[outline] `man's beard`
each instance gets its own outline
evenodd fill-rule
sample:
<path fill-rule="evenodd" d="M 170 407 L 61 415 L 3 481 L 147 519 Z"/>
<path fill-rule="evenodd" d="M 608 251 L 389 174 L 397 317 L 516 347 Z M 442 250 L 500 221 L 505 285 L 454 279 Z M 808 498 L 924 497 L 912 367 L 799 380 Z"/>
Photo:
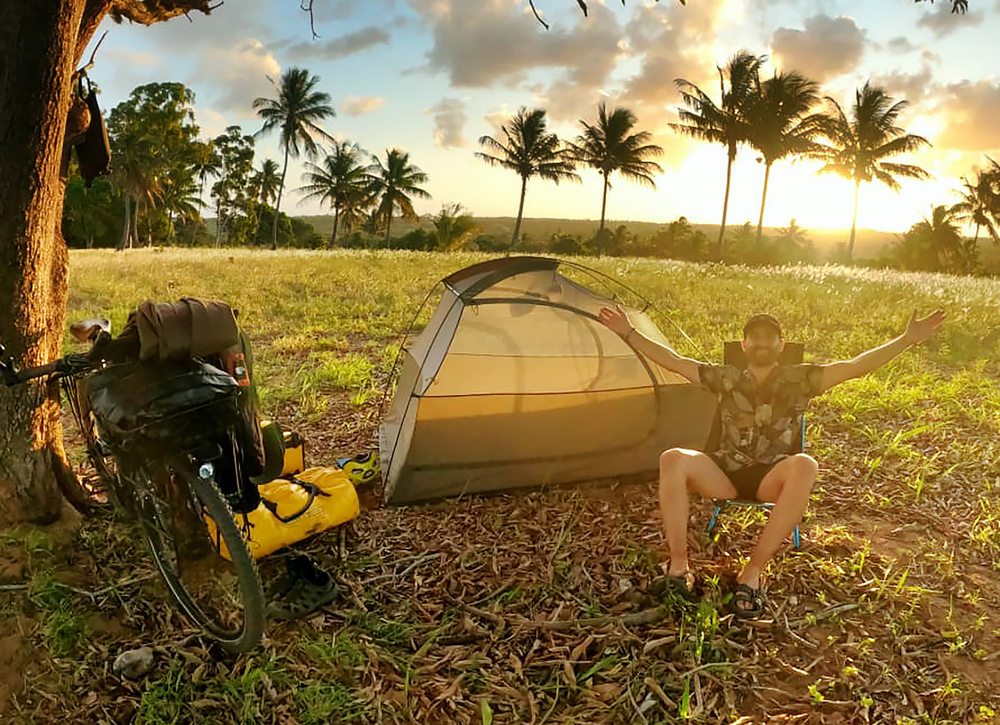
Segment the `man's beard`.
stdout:
<path fill-rule="evenodd" d="M 780 353 L 776 349 L 768 348 L 755 347 L 747 350 L 747 357 L 752 364 L 759 365 L 768 365 L 777 362 Z"/>

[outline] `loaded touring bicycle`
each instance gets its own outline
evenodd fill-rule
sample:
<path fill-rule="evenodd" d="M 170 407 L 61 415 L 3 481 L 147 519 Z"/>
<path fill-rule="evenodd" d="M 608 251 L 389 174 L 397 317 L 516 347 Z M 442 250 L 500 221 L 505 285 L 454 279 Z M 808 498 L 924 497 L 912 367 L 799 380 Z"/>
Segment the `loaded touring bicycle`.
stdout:
<path fill-rule="evenodd" d="M 92 320 L 70 326 L 76 340 L 92 343 L 88 353 L 73 353 L 45 366 L 19 370 L 0 346 L 0 377 L 9 387 L 33 380 L 59 380 L 66 402 L 79 426 L 96 480 L 71 478 L 60 485 L 69 502 L 85 513 L 105 499 L 135 521 L 175 605 L 227 651 L 246 652 L 258 644 L 265 627 L 267 604 L 255 559 L 307 535 L 358 516 L 357 496 L 346 477 L 321 487 L 287 474 L 301 490 L 291 509 L 281 510 L 261 496 L 260 486 L 286 473 L 284 443 L 291 439 L 275 425 L 260 425 L 256 407 L 249 339 L 237 326 L 234 311 L 225 303 L 186 299 L 176 303 L 144 303 L 132 313 L 122 334 L 112 338 L 107 320 Z M 298 522 L 297 538 L 262 546 L 263 527 L 254 531 L 253 514 L 266 510 L 278 526 Z M 301 445 L 291 436 L 301 462 Z M 319 496 L 325 506 L 313 506 Z"/>

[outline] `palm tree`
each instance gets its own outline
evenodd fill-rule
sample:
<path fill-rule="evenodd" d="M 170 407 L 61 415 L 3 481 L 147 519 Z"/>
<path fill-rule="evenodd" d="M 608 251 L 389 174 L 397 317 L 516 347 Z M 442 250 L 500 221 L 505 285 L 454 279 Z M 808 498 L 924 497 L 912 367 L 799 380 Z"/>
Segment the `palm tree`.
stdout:
<path fill-rule="evenodd" d="M 138 245 L 138 212 L 141 205 L 150 206 L 162 190 L 160 175 L 162 165 L 156 144 L 147 136 L 139 132 L 118 135 L 116 139 L 115 162 L 112 172 L 112 181 L 121 192 L 125 201 L 125 212 L 122 237 L 118 249 L 129 248 Z"/>
<path fill-rule="evenodd" d="M 759 70 L 766 57 L 754 55 L 743 49 L 730 59 L 724 68 L 718 68 L 720 91 L 720 104 L 716 104 L 707 94 L 691 82 L 681 78 L 674 80 L 687 107 L 679 111 L 680 123 L 671 124 L 672 128 L 694 138 L 727 146 L 727 172 L 722 216 L 717 245 L 717 255 L 721 258 L 725 235 L 731 182 L 731 172 L 739 147 L 747 142 L 749 134 L 748 112 L 759 85 Z"/>
<path fill-rule="evenodd" d="M 598 255 L 604 235 L 606 204 L 611 174 L 617 171 L 628 180 L 655 188 L 652 173 L 664 171 L 657 163 L 647 160 L 650 156 L 660 156 L 664 152 L 660 146 L 649 143 L 651 135 L 647 130 L 630 133 L 638 120 L 632 111 L 623 107 L 615 108 L 608 114 L 605 101 L 600 101 L 597 122 L 592 124 L 580 119 L 583 131 L 569 147 L 571 157 L 575 162 L 589 166 L 599 171 L 603 178 L 601 215 L 598 236 Z"/>
<path fill-rule="evenodd" d="M 1000 241 L 998 230 L 1000 226 L 1000 178 L 998 174 L 1000 167 L 994 160 L 988 159 L 994 170 L 980 170 L 973 181 L 963 177 L 963 188 L 958 192 L 962 200 L 950 208 L 956 219 L 964 223 L 971 223 L 975 225 L 974 243 L 978 243 L 980 228 L 985 226 L 994 243 Z"/>
<path fill-rule="evenodd" d="M 968 273 L 974 270 L 977 263 L 977 249 L 973 240 L 964 239 L 957 224 L 959 220 L 953 208 L 940 205 L 933 208 L 931 216 L 913 225 L 892 249 L 892 254 L 904 269 L 919 271 L 947 271 L 959 273 Z"/>
<path fill-rule="evenodd" d="M 488 135 L 479 138 L 479 142 L 486 150 L 475 155 L 490 165 L 515 171 L 522 178 L 519 205 L 511 242 L 511 251 L 518 241 L 528 180 L 535 176 L 558 183 L 563 180 L 580 181 L 580 177 L 575 173 L 572 161 L 556 135 L 547 131 L 546 112 L 542 109 L 528 109 L 522 106 L 515 116 L 502 126 L 503 141 Z"/>
<path fill-rule="evenodd" d="M 222 171 L 222 158 L 215 150 L 213 141 L 199 142 L 196 146 L 191 167 L 192 175 L 199 180 L 199 187 L 198 198 L 204 207 L 204 190 L 206 182 L 209 177 L 218 177 Z M 197 225 L 193 225 L 191 243 L 195 241 L 197 229 Z M 218 243 L 218 232 L 219 220 L 217 216 L 216 223 L 216 243 Z"/>
<path fill-rule="evenodd" d="M 263 206 L 267 206 L 268 202 L 277 198 L 281 178 L 278 173 L 278 163 L 272 159 L 265 159 L 262 163 L 261 168 L 253 177 L 251 183 L 256 192 L 255 196 Z"/>
<path fill-rule="evenodd" d="M 284 153 L 284 160 L 273 217 L 272 249 L 277 249 L 277 227 L 280 205 L 288 164 L 289 156 L 297 158 L 303 149 L 312 158 L 319 152 L 314 136 L 327 141 L 335 140 L 319 126 L 325 119 L 335 116 L 329 94 L 315 90 L 321 79 L 317 76 L 310 76 L 306 69 L 293 67 L 285 71 L 276 87 L 277 99 L 258 97 L 253 102 L 253 107 L 264 122 L 257 136 L 266 134 L 277 128 L 280 133 L 280 146 Z"/>
<path fill-rule="evenodd" d="M 203 203 L 198 195 L 194 180 L 183 167 L 172 170 L 165 178 L 158 200 L 160 208 L 167 214 L 167 231 L 170 239 L 174 239 L 175 235 L 174 218 L 193 221 L 199 218 L 199 208 Z"/>
<path fill-rule="evenodd" d="M 426 183 L 430 177 L 410 162 L 408 153 L 397 149 L 387 149 L 384 163 L 376 155 L 368 169 L 367 181 L 373 197 L 377 200 L 376 219 L 385 225 L 385 245 L 389 246 L 392 216 L 397 208 L 400 212 L 403 218 L 413 219 L 417 216 L 412 207 L 412 197 L 431 198 L 430 194 L 418 185 Z"/>
<path fill-rule="evenodd" d="M 443 205 L 441 211 L 433 219 L 436 248 L 442 251 L 452 251 L 461 248 L 479 228 L 471 214 L 458 203 Z"/>
<path fill-rule="evenodd" d="M 336 241 L 342 214 L 352 215 L 354 211 L 371 206 L 371 195 L 368 190 L 367 169 L 361 162 L 363 152 L 358 145 L 344 141 L 334 141 L 330 154 L 326 155 L 320 164 L 309 162 L 305 165 L 304 179 L 307 183 L 298 190 L 306 193 L 303 199 L 316 199 L 324 203 L 329 203 L 334 212 L 334 222 L 330 242 L 332 246 Z"/>
<path fill-rule="evenodd" d="M 851 231 L 846 254 L 846 261 L 851 264 L 855 244 L 859 191 L 862 182 L 880 181 L 897 192 L 900 187 L 897 177 L 920 179 L 930 178 L 928 172 L 916 165 L 890 162 L 883 160 L 931 145 L 925 138 L 907 132 L 897 124 L 899 115 L 908 105 L 906 101 L 895 102 L 884 89 L 867 83 L 856 92 L 849 118 L 833 98 L 827 96 L 828 113 L 823 123 L 823 134 L 833 145 L 822 152 L 828 161 L 821 171 L 836 173 L 854 181 L 855 197 Z"/>
<path fill-rule="evenodd" d="M 821 147 L 815 140 L 821 129 L 823 115 L 817 114 L 807 115 L 809 111 L 819 100 L 819 85 L 796 72 L 787 72 L 778 72 L 761 83 L 759 91 L 753 98 L 749 115 L 751 120 L 749 144 L 761 154 L 757 161 L 765 164 L 765 170 L 757 232 L 757 244 L 761 245 L 763 222 L 771 167 L 777 161 L 786 157 L 815 154 Z"/>

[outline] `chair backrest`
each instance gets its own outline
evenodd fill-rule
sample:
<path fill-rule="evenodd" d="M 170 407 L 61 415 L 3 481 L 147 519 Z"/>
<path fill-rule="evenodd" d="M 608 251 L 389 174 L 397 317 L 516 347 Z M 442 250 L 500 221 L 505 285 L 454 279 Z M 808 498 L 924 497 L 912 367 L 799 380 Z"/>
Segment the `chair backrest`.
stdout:
<path fill-rule="evenodd" d="M 746 369 L 748 362 L 740 341 L 726 341 L 724 345 L 724 364 L 735 366 L 741 369 Z M 793 365 L 802 363 L 804 352 L 804 343 L 786 343 L 785 347 L 779 358 L 779 365 Z M 713 451 L 717 449 L 721 435 L 721 408 L 716 414 L 706 447 L 706 451 Z M 797 452 L 803 452 L 805 445 L 805 419 L 803 415 L 800 420 L 801 429 L 798 444 L 793 450 Z"/>

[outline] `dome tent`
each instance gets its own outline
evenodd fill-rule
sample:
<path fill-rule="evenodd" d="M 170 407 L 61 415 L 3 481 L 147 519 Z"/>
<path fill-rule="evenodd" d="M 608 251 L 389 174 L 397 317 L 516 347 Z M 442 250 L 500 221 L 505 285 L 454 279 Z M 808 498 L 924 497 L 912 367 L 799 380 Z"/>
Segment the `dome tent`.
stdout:
<path fill-rule="evenodd" d="M 702 448 L 708 438 L 716 408 L 715 396 L 652 363 L 597 320 L 598 311 L 617 300 L 587 288 L 566 274 L 608 285 L 613 279 L 573 263 L 548 258 L 523 256 L 497 259 L 473 265 L 443 279 L 443 295 L 423 332 L 401 353 L 403 361 L 396 391 L 380 428 L 380 451 L 385 481 L 384 496 L 387 503 L 405 503 L 453 495 L 643 474 L 657 471 L 659 452 L 674 446 Z M 636 328 L 654 339 L 666 339 L 644 312 L 626 307 Z"/>

